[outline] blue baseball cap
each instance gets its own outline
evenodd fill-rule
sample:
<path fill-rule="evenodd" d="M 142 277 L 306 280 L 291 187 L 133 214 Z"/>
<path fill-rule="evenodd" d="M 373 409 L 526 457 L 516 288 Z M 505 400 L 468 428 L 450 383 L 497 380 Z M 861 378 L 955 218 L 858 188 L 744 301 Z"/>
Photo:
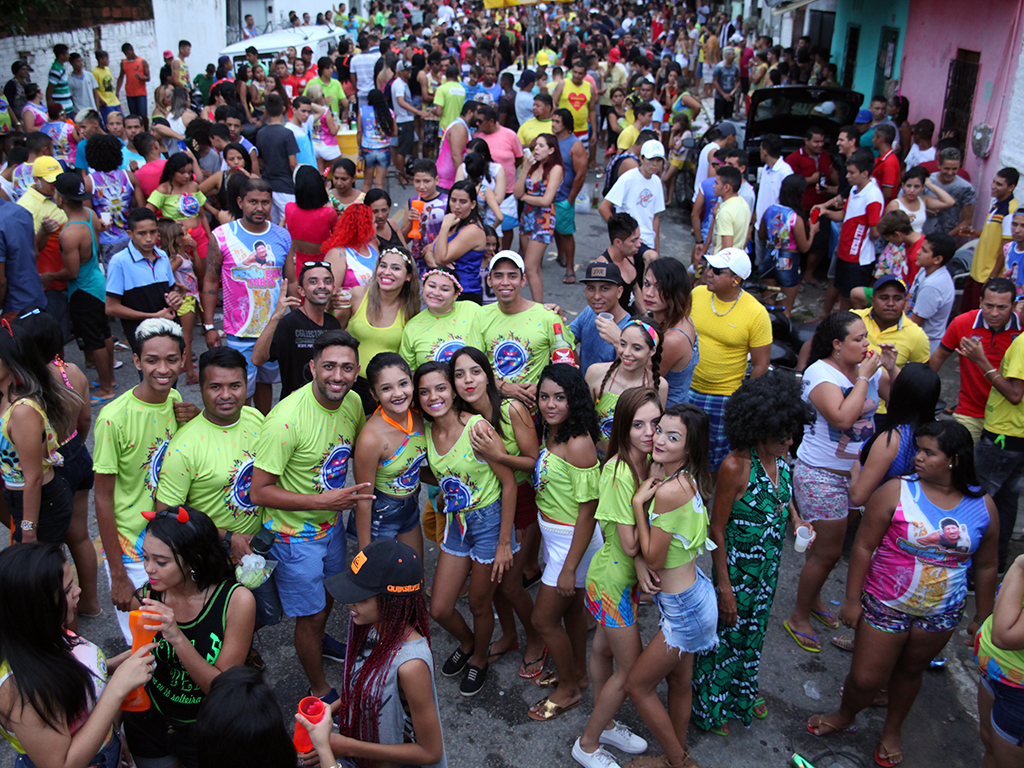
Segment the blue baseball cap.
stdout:
<path fill-rule="evenodd" d="M 877 278 L 873 286 L 873 290 L 876 291 L 880 290 L 883 286 L 889 283 L 895 283 L 899 285 L 905 293 L 906 291 L 906 286 L 904 282 L 893 274 L 884 274 Z"/>

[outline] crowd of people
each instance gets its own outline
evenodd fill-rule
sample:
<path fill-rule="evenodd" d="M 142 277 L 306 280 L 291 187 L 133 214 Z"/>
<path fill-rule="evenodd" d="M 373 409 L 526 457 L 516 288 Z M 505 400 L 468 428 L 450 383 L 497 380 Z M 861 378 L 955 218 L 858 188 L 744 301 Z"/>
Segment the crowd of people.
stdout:
<path fill-rule="evenodd" d="M 366 18 L 333 9 L 315 20 L 353 32 L 314 64 L 310 47 L 266 60 L 255 47 L 190 79 L 188 41 L 167 52 L 149 111 L 150 66 L 126 43 L 116 79 L 102 50 L 90 75 L 81 55 L 57 44 L 44 89 L 18 60 L 0 106 L 4 167 L 0 172 L 0 472 L 13 543 L 0 553 L 0 730 L 26 767 L 112 765 L 124 744 L 138 766 L 294 765 L 296 752 L 252 641 L 256 630 L 288 620 L 310 694 L 334 715 L 298 714 L 307 763 L 447 765 L 433 675 L 457 678 L 465 698 L 484 690 L 491 665 L 521 648 L 520 679 L 541 689 L 525 716 L 543 723 L 579 706 L 589 686 L 594 707 L 570 755 L 585 768 L 609 768 L 650 746 L 617 716 L 628 697 L 663 754 L 632 759 L 635 768 L 691 766 L 688 724 L 721 735 L 770 715 L 757 678 L 788 527 L 807 552 L 784 631 L 803 652 L 821 653 L 816 625 L 855 630 L 831 642 L 853 654 L 839 707 L 806 723 L 815 736 L 851 731 L 864 707 L 887 706 L 874 761 L 888 767 L 903 761 L 901 729 L 929 665 L 961 624 L 970 598 L 986 765 L 1018 766 L 1024 754 L 1024 557 L 1010 557 L 1024 458 L 1024 348 L 1018 299 L 1024 288 L 1024 213 L 1014 197 L 1018 171 L 999 170 L 959 307 L 948 263 L 971 230 L 976 199 L 955 135 L 936 138 L 931 120 L 909 124 L 907 99 L 877 97 L 837 134 L 814 127 L 791 153 L 778 135 L 762 136 L 756 158 L 737 148 L 735 122 L 755 90 L 786 84 L 837 85 L 835 66 L 805 38 L 787 50 L 710 7 L 545 6 L 528 36 L 526 11 L 374 2 Z M 782 295 L 785 314 L 823 276 L 824 307 L 794 372 L 771 369 L 772 323 L 754 279 Z M 607 249 L 581 269 L 583 311 L 544 303 L 544 255 L 553 244 L 567 283 L 576 283 L 575 209 L 592 203 L 607 226 Z M 113 609 L 127 644 L 133 645 L 132 610 L 157 638 L 110 659 L 78 633 L 79 618 L 104 611 L 89 523 L 94 509 Z M 684 176 L 693 178 L 691 264 L 660 254 L 682 229 L 662 217 Z M 840 561 L 850 519 L 859 519 L 840 610 L 832 612 L 820 592 Z M 941 418 L 939 370 L 955 352 L 961 365 L 958 404 Z M 118 393 L 116 350 L 130 350 L 140 383 Z M 655 603 L 661 624 L 645 646 L 636 621 L 641 600 Z M 349 609 L 348 642 L 325 633 L 336 600 Z M 415 194 L 392 220 L 390 169 Z M 119 716 L 121 701 L 142 685 L 153 706 Z M 63 355 L 75 337 L 96 380 Z M 586 200 L 587 173 L 601 167 L 605 190 Z M 431 584 L 425 583 L 425 541 L 438 545 Z M 345 663 L 340 685 L 327 680 L 324 659 Z M 199 384 L 200 404 L 184 400 L 176 384 Z M 342 146 L 354 123 L 356 153 Z M 206 351 L 192 353 L 199 324 Z"/>

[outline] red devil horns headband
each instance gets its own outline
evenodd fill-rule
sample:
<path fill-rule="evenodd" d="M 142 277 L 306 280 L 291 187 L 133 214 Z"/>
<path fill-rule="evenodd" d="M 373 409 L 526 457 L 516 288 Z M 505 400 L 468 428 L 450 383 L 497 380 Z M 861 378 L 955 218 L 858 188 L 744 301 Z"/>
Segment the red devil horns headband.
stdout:
<path fill-rule="evenodd" d="M 178 522 L 183 523 L 189 522 L 189 514 L 186 508 L 182 506 L 179 506 L 176 515 L 169 510 L 164 510 L 163 512 L 159 513 L 155 511 L 145 511 L 141 512 L 142 516 L 148 521 L 152 521 L 154 519 L 160 514 L 174 514 Z"/>

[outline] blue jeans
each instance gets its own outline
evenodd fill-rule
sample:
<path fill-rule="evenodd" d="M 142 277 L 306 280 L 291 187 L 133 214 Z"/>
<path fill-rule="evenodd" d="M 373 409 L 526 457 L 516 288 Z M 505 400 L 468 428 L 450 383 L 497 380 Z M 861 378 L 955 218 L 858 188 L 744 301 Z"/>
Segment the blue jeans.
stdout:
<path fill-rule="evenodd" d="M 148 114 L 147 97 L 146 95 L 139 96 L 126 96 L 129 112 L 129 114 L 140 116 L 145 118 Z"/>

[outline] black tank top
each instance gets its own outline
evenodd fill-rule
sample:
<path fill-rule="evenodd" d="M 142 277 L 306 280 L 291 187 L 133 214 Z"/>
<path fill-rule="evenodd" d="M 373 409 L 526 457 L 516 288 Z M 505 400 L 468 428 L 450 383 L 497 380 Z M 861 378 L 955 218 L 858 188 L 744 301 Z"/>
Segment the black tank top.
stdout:
<path fill-rule="evenodd" d="M 388 226 L 392 235 L 386 239 L 377 234 L 377 237 L 381 251 L 387 248 L 405 248 L 398 234 L 392 224 L 388 221 Z"/>
<path fill-rule="evenodd" d="M 156 638 L 159 644 L 154 653 L 157 664 L 153 677 L 146 686 L 146 690 L 156 708 L 166 719 L 183 723 L 191 723 L 195 721 L 198 709 L 205 695 L 198 684 L 190 677 L 171 645 L 162 639 L 162 635 L 158 633 Z M 226 624 L 226 613 L 231 594 L 241 585 L 224 581 L 218 586 L 196 619 L 188 623 L 179 623 L 179 628 L 197 651 L 209 663 L 214 665 L 222 648 Z M 162 602 L 162 593 L 150 592 L 147 586 L 143 595 Z"/>
<path fill-rule="evenodd" d="M 635 288 L 638 283 L 642 283 L 643 276 L 645 269 L 644 253 L 647 248 L 643 247 L 631 258 L 637 275 L 628 283 L 623 276 L 623 292 L 619 299 L 620 307 L 632 315 L 638 315 L 640 308 L 635 306 Z M 606 249 L 595 261 L 612 262 Z"/>

